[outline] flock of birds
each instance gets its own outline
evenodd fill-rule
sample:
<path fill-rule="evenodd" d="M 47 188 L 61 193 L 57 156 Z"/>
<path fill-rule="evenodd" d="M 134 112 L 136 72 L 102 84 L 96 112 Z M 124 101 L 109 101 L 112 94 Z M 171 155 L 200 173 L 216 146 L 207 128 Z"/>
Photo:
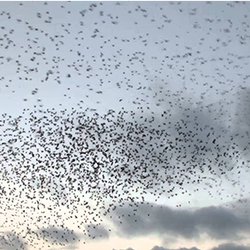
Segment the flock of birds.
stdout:
<path fill-rule="evenodd" d="M 188 197 L 201 190 L 214 198 L 224 200 L 222 180 L 226 180 L 239 188 L 237 192 L 227 195 L 229 200 L 243 199 L 247 189 L 241 182 L 242 176 L 248 172 L 250 160 L 249 155 L 249 134 L 250 118 L 249 109 L 250 91 L 247 85 L 250 77 L 248 71 L 250 54 L 237 54 L 237 46 L 246 52 L 249 45 L 249 3 L 182 3 L 178 2 L 160 3 L 87 3 L 20 3 L 2 3 L 0 35 L 0 67 L 6 71 L 0 78 L 1 95 L 9 95 L 18 105 L 9 108 L 10 114 L 4 111 L 0 119 L 0 211 L 4 218 L 1 226 L 10 231 L 0 238 L 0 244 L 23 250 L 28 246 L 42 249 L 54 245 L 66 245 L 85 239 L 107 238 L 112 229 L 103 227 L 107 220 L 112 220 L 113 211 L 127 204 L 156 204 L 163 197 L 170 200 L 174 197 L 181 195 Z M 222 13 L 237 8 L 242 11 L 238 20 L 224 17 Z M 218 4 L 217 13 L 201 16 L 201 10 Z M 44 247 L 36 241 L 44 239 Z M 20 19 L 14 7 L 21 13 Z M 195 32 L 197 40 L 191 40 Z M 188 24 L 179 25 L 189 19 Z M 84 236 L 78 236 L 80 230 Z M 19 113 L 19 106 L 24 109 Z"/>

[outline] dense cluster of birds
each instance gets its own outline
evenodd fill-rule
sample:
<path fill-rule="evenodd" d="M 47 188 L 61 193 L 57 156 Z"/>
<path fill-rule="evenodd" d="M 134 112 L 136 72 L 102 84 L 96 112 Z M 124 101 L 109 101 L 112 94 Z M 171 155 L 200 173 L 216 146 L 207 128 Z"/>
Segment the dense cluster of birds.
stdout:
<path fill-rule="evenodd" d="M 112 219 L 114 210 L 127 204 L 157 203 L 162 197 L 170 199 L 179 195 L 188 196 L 203 189 L 211 196 L 224 200 L 222 180 L 226 180 L 234 186 L 239 186 L 238 191 L 230 194 L 230 199 L 242 199 L 246 188 L 241 182 L 242 176 L 248 171 L 250 160 L 249 156 L 250 138 L 249 132 L 250 120 L 249 108 L 250 91 L 247 86 L 250 76 L 248 70 L 250 54 L 241 54 L 230 48 L 240 46 L 244 52 L 249 46 L 249 18 L 246 10 L 250 5 L 245 3 L 217 3 L 219 7 L 213 16 L 206 15 L 200 20 L 200 8 L 208 8 L 215 3 L 190 4 L 173 2 L 167 3 L 65 3 L 1 3 L 3 9 L 0 16 L 4 23 L 0 25 L 0 66 L 5 73 L 1 78 L 1 95 L 8 95 L 18 104 L 8 113 L 4 112 L 0 119 L 0 211 L 5 217 L 0 223 L 10 231 L 0 238 L 0 243 L 26 250 L 27 244 L 35 248 L 42 247 L 35 240 L 43 239 L 50 245 L 65 245 L 80 240 L 81 236 L 72 230 L 73 226 L 84 234 L 84 240 L 108 237 L 111 228 L 104 229 L 105 218 Z M 219 17 L 226 9 L 229 13 L 235 8 L 241 9 L 241 18 L 235 20 Z M 10 12 L 17 6 L 22 16 Z M 23 243 L 18 237 L 24 238 L 27 243 Z M 179 25 L 187 19 L 190 23 Z M 197 40 L 191 39 L 195 32 Z M 150 9 L 157 11 L 156 17 Z M 31 11 L 28 16 L 22 14 Z"/>
<path fill-rule="evenodd" d="M 181 119 L 172 117 L 170 112 L 163 112 L 160 117 L 152 115 L 148 116 L 131 111 L 121 111 L 117 113 L 112 110 L 100 117 L 98 113 L 88 114 L 88 110 L 79 112 L 75 110 L 71 112 L 50 110 L 42 111 L 32 111 L 28 114 L 17 118 L 9 117 L 5 114 L 1 120 L 1 179 L 14 186 L 20 187 L 14 195 L 17 203 L 27 199 L 32 200 L 34 210 L 45 209 L 56 217 L 58 221 L 67 220 L 67 217 L 58 219 L 58 209 L 65 205 L 80 226 L 96 224 L 100 226 L 105 216 L 112 215 L 113 210 L 128 203 L 137 204 L 147 202 L 147 196 L 153 195 L 155 203 L 163 195 L 170 198 L 179 194 L 190 194 L 189 186 L 194 184 L 197 189 L 204 188 L 214 195 L 213 190 L 220 194 L 221 179 L 224 175 L 230 179 L 233 172 L 239 175 L 242 169 L 248 168 L 250 160 L 244 160 L 244 153 L 249 152 L 249 140 L 243 149 L 239 136 L 247 137 L 247 133 L 231 133 L 208 120 L 204 122 L 203 113 L 198 110 L 192 110 L 187 107 Z M 13 189 L 1 186 L 1 195 L 7 197 L 13 197 Z M 48 217 L 39 216 L 38 222 L 53 224 Z M 48 205 L 47 200 L 53 200 L 53 206 Z M 236 180 L 235 184 L 241 185 L 240 179 Z M 8 208 L 8 202 L 1 206 Z M 240 194 L 235 194 L 236 199 Z M 81 212 L 78 206 L 82 206 Z"/>

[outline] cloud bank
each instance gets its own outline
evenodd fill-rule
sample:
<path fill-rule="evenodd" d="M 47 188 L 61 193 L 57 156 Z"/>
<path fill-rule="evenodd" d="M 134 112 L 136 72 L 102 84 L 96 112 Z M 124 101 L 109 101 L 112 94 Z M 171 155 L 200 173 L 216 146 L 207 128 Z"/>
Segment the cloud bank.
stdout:
<path fill-rule="evenodd" d="M 158 246 L 154 246 L 151 250 L 201 250 L 195 247 L 189 248 L 187 248 L 183 247 L 185 248 L 171 249 Z"/>
<path fill-rule="evenodd" d="M 60 244 L 69 244 L 73 243 L 77 240 L 79 239 L 78 235 L 73 231 L 66 228 L 62 228 L 52 227 L 51 225 L 51 227 L 40 229 L 37 232 L 38 234 L 42 236 L 42 238 L 52 243 Z"/>
<path fill-rule="evenodd" d="M 226 244 L 221 244 L 217 246 L 212 248 L 211 250 L 250 250 L 250 246 L 241 245 L 233 243 L 224 243 Z M 177 249 L 167 248 L 160 246 L 155 245 L 151 250 L 201 250 L 200 248 L 194 247 L 189 248 L 183 247 Z M 127 250 L 134 250 L 136 249 L 130 248 L 126 249 Z"/>
<path fill-rule="evenodd" d="M 141 235 L 157 234 L 163 236 L 167 234 L 176 237 L 182 237 L 188 239 L 192 239 L 199 238 L 203 233 L 207 234 L 210 238 L 220 240 L 238 240 L 244 237 L 243 235 L 250 232 L 250 220 L 237 214 L 226 208 L 212 206 L 194 210 L 182 209 L 173 209 L 165 206 L 161 206 L 146 204 L 140 205 L 136 204 L 134 205 L 126 205 L 117 209 L 113 212 L 114 214 L 112 219 L 120 234 L 129 237 L 135 237 Z"/>
<path fill-rule="evenodd" d="M 225 243 L 211 249 L 212 250 L 250 250 L 250 246 L 240 245 L 232 243 Z"/>

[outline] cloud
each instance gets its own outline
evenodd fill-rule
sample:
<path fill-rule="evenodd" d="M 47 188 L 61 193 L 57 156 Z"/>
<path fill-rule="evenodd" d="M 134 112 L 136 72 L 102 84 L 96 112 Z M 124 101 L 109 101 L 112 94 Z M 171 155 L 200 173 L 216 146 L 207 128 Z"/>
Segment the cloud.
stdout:
<path fill-rule="evenodd" d="M 125 205 L 124 207 L 117 208 L 114 212 L 113 221 L 119 231 L 119 234 L 131 237 L 142 235 L 157 234 L 163 236 L 167 234 L 176 237 L 182 237 L 188 239 L 200 238 L 201 234 L 206 233 L 210 238 L 217 239 L 241 239 L 243 233 L 250 232 L 250 222 L 248 218 L 242 217 L 228 209 L 220 207 L 207 207 L 194 210 L 182 209 L 174 209 L 164 206 L 146 204 Z M 118 217 L 123 218 L 122 221 Z"/>
<path fill-rule="evenodd" d="M 11 232 L 2 232 L 0 236 L 0 244 L 1 248 L 0 249 L 9 250 L 16 250 L 14 249 L 26 250 L 28 249 L 26 244 L 23 240 L 18 234 Z"/>
<path fill-rule="evenodd" d="M 237 238 L 238 234 L 238 233 L 250 230 L 250 222 L 248 219 L 244 219 L 243 217 L 238 216 L 234 213 L 228 209 L 227 209 L 220 207 L 209 207 L 205 208 L 201 208 L 194 213 L 198 220 L 197 221 L 199 226 L 213 238 L 220 239 Z"/>
<path fill-rule="evenodd" d="M 74 242 L 79 239 L 78 235 L 73 232 L 75 231 L 64 228 L 60 228 L 52 227 L 51 225 L 51 227 L 39 229 L 37 232 L 38 233 L 45 239 L 52 243 L 52 242 L 55 243 L 59 244 L 61 243 L 66 244 L 70 244 Z"/>
<path fill-rule="evenodd" d="M 109 232 L 103 227 L 105 226 L 100 225 L 90 224 L 85 226 L 85 230 L 88 232 L 88 236 L 93 239 L 99 239 L 103 238 L 101 239 L 109 238 Z"/>
<path fill-rule="evenodd" d="M 126 249 L 119 249 L 122 250 L 136 250 L 130 247 Z M 117 249 L 112 249 L 115 250 Z"/>
<path fill-rule="evenodd" d="M 236 137 L 238 146 L 240 147 L 243 152 L 244 150 L 244 155 L 249 157 L 249 146 L 250 148 L 249 140 L 250 136 L 249 132 L 250 126 L 250 111 L 249 107 L 250 103 L 250 88 L 240 88 L 237 93 L 238 95 L 235 116 L 237 117 L 236 118 L 234 122 L 234 128 L 235 134 L 240 134 L 245 136 L 238 136 Z"/>
<path fill-rule="evenodd" d="M 212 250 L 250 250 L 250 246 L 240 245 L 232 243 L 225 243 L 211 249 Z M 195 247 L 188 248 L 184 247 L 172 249 L 163 247 L 162 246 L 158 246 L 156 245 L 150 250 L 200 250 L 199 248 Z M 125 250 L 135 250 L 132 248 L 128 248 Z M 124 249 L 119 249 L 122 250 Z"/>
<path fill-rule="evenodd" d="M 201 250 L 195 247 L 191 247 L 193 248 L 180 248 L 176 250 Z"/>
<path fill-rule="evenodd" d="M 240 245 L 232 243 L 225 243 L 211 249 L 212 250 L 250 250 L 250 246 Z M 162 246 L 158 246 L 156 245 L 150 250 L 200 250 L 199 248 L 195 247 L 188 248 L 184 247 L 172 249 L 163 247 Z M 126 250 L 133 250 L 135 249 L 128 247 Z M 126 249 L 120 249 L 120 250 L 124 250 Z M 113 250 L 115 250 L 114 248 Z"/>
<path fill-rule="evenodd" d="M 195 247 L 189 248 L 187 248 L 183 247 L 185 248 L 171 249 L 158 246 L 154 246 L 151 250 L 201 250 Z"/>
<path fill-rule="evenodd" d="M 151 250 L 169 250 L 169 249 L 162 247 L 158 246 L 154 246 Z"/>
<path fill-rule="evenodd" d="M 240 245 L 239 245 L 232 243 L 225 243 L 211 249 L 212 250 L 250 250 L 250 246 Z"/>

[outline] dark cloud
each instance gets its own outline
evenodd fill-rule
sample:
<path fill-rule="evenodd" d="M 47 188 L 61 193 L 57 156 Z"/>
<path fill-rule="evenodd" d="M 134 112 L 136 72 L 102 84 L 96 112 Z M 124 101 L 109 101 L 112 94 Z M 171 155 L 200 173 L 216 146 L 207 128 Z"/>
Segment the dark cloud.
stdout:
<path fill-rule="evenodd" d="M 195 247 L 191 247 L 193 248 L 181 248 L 177 250 L 201 250 Z"/>
<path fill-rule="evenodd" d="M 105 239 L 109 238 L 109 234 L 108 230 L 105 229 L 104 226 L 100 225 L 90 224 L 85 226 L 85 230 L 87 231 L 89 237 L 93 239 Z"/>
<path fill-rule="evenodd" d="M 169 250 L 169 249 L 162 247 L 158 246 L 154 246 L 151 250 Z"/>
<path fill-rule="evenodd" d="M 224 239 L 234 238 L 236 237 L 237 238 L 238 233 L 243 232 L 246 230 L 249 231 L 250 229 L 250 222 L 248 219 L 238 216 L 231 211 L 227 209 L 220 207 L 206 207 L 208 208 L 203 208 L 196 211 L 195 214 L 198 220 L 199 226 L 205 231 L 213 238 Z"/>
<path fill-rule="evenodd" d="M 183 237 L 188 239 L 195 238 L 199 238 L 202 233 L 205 233 L 212 238 L 217 239 L 238 239 L 242 237 L 242 233 L 250 232 L 250 222 L 248 218 L 245 218 L 225 208 L 213 206 L 194 210 L 182 209 L 174 209 L 164 206 L 151 205 L 147 204 L 141 205 L 126 205 L 117 209 L 114 213 L 113 220 L 114 223 L 120 231 L 121 234 L 132 237 L 140 235 L 157 234 L 165 236 L 166 234 L 178 237 Z M 123 218 L 122 221 L 118 218 Z"/>
<path fill-rule="evenodd" d="M 238 126 L 239 126 L 243 129 L 249 130 L 250 126 L 250 112 L 249 108 L 250 104 L 250 88 L 243 88 L 241 87 L 238 91 L 238 100 L 236 113 L 237 119 L 236 121 Z"/>
<path fill-rule="evenodd" d="M 232 243 L 225 243 L 211 249 L 212 250 L 250 250 L 250 246 L 240 245 Z M 188 248 L 184 247 L 172 249 L 173 248 L 167 248 L 155 245 L 151 250 L 200 250 L 199 248 L 195 247 Z M 135 250 L 132 248 L 127 248 L 126 250 Z M 126 249 L 119 249 L 121 250 L 125 250 Z M 115 250 L 114 248 L 113 250 Z"/>
<path fill-rule="evenodd" d="M 130 247 L 126 249 L 118 249 L 121 250 L 136 250 Z M 114 249 L 112 250 L 117 250 L 115 249 Z"/>
<path fill-rule="evenodd" d="M 26 244 L 22 238 L 17 234 L 12 232 L 4 232 L 0 234 L 0 249 L 7 250 L 26 250 L 28 249 Z"/>
<path fill-rule="evenodd" d="M 240 245 L 239 245 L 232 243 L 225 243 L 211 249 L 212 250 L 250 250 L 250 246 Z"/>
<path fill-rule="evenodd" d="M 235 114 L 236 118 L 234 124 L 235 135 L 236 134 L 240 134 L 244 136 L 238 136 L 236 137 L 237 141 L 237 143 L 243 152 L 245 157 L 248 156 L 249 158 L 250 136 L 249 132 L 250 126 L 250 108 L 249 110 L 250 104 L 250 88 L 242 88 L 242 87 L 238 90 L 237 94 L 238 94 L 236 110 Z"/>
<path fill-rule="evenodd" d="M 50 242 L 56 243 L 58 244 L 62 243 L 63 244 L 69 244 L 73 243 L 77 240 L 79 239 L 78 235 L 74 233 L 74 231 L 67 228 L 60 228 L 52 227 L 51 225 L 51 227 L 39 229 L 37 232 L 39 234 L 45 239 Z"/>
<path fill-rule="evenodd" d="M 158 246 L 154 246 L 151 250 L 201 250 L 195 247 L 189 248 L 187 248 L 183 247 L 185 248 L 171 249 Z"/>

